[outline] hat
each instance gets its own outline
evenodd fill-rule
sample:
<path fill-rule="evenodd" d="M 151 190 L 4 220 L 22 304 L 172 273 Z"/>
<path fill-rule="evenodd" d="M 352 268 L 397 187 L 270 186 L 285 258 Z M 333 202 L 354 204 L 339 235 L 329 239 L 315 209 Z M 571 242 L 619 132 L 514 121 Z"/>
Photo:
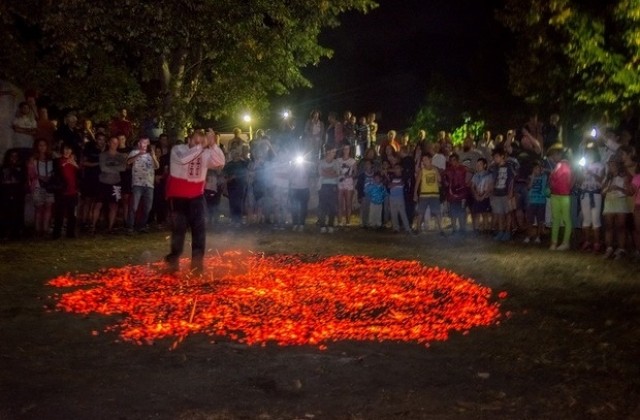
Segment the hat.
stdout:
<path fill-rule="evenodd" d="M 555 152 L 563 152 L 566 150 L 562 143 L 558 142 L 553 144 L 547 149 L 546 154 L 549 155 Z"/>

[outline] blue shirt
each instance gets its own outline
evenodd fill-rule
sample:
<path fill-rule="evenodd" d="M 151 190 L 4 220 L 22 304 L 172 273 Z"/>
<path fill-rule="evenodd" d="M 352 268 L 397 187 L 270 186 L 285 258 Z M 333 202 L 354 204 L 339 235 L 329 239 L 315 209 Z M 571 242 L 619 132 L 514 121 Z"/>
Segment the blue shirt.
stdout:
<path fill-rule="evenodd" d="M 530 204 L 546 204 L 546 192 L 548 181 L 548 176 L 544 173 L 538 176 L 532 175 L 531 187 L 528 193 L 528 199 Z"/>

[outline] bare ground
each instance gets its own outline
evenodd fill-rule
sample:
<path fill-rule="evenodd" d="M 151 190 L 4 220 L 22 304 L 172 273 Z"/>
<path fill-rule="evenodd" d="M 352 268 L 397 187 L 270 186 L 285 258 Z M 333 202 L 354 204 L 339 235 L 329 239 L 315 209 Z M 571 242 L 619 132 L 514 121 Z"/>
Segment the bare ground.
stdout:
<path fill-rule="evenodd" d="M 490 419 L 640 419 L 640 276 L 637 263 L 608 261 L 576 252 L 554 253 L 542 248 L 517 244 L 501 245 L 484 238 L 441 238 L 431 233 L 414 237 L 353 229 L 329 235 L 248 229 L 240 232 L 224 231 L 208 236 L 210 250 L 245 249 L 270 253 L 353 254 L 416 260 L 453 270 L 509 294 L 501 303 L 505 316 L 499 326 L 472 330 L 468 335 L 454 334 L 448 341 L 434 343 L 429 347 L 408 343 L 337 342 L 324 351 L 311 347 L 249 347 L 223 339 L 192 335 L 172 352 L 167 341 L 146 347 L 117 342 L 112 334 L 91 335 L 91 330 L 101 330 L 108 320 L 96 315 L 86 317 L 46 311 L 52 291 L 45 281 L 68 271 L 93 272 L 101 267 L 136 264 L 159 258 L 167 251 L 167 232 L 131 237 L 99 236 L 93 239 L 13 243 L 0 246 L 0 419 Z"/>

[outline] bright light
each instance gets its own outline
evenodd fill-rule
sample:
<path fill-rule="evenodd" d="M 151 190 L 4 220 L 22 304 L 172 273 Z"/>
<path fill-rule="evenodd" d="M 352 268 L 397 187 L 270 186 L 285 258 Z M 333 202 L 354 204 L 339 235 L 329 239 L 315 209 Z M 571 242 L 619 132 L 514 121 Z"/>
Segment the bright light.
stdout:
<path fill-rule="evenodd" d="M 251 122 L 251 116 L 249 114 L 245 114 L 243 117 L 244 122 L 248 122 L 247 123 Z"/>
<path fill-rule="evenodd" d="M 300 155 L 296 156 L 296 157 L 294 161 L 296 165 L 300 165 L 304 163 L 304 156 Z"/>
<path fill-rule="evenodd" d="M 579 160 L 579 165 L 583 167 L 586 165 L 586 159 L 587 158 L 583 157 Z"/>
<path fill-rule="evenodd" d="M 289 111 L 284 111 L 283 113 L 283 117 L 284 119 L 288 119 L 290 116 L 291 115 Z"/>
<path fill-rule="evenodd" d="M 595 128 L 596 127 L 592 128 L 590 132 L 590 136 L 593 138 L 596 138 L 598 133 L 597 129 Z"/>

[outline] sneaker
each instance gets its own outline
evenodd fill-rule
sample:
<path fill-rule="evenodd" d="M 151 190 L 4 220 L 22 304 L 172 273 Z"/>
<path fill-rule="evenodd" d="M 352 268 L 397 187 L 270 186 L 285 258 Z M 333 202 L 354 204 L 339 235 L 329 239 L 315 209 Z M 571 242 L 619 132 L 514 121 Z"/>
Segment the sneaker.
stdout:
<path fill-rule="evenodd" d="M 530 237 L 527 236 L 523 241 L 524 244 L 529 244 L 530 242 Z"/>
<path fill-rule="evenodd" d="M 620 248 L 617 248 L 613 255 L 614 260 L 618 260 L 622 259 L 626 256 L 626 252 L 624 249 Z"/>
<path fill-rule="evenodd" d="M 501 240 L 502 236 L 502 232 L 498 232 L 493 238 L 494 240 L 499 241 Z"/>
<path fill-rule="evenodd" d="M 552 243 L 549 248 L 549 250 L 554 251 L 558 250 L 557 249 L 557 245 L 554 243 Z"/>
<path fill-rule="evenodd" d="M 534 241 L 535 244 L 539 244 L 541 243 L 541 239 L 539 236 L 535 238 Z"/>
<path fill-rule="evenodd" d="M 570 249 L 570 245 L 567 243 L 563 243 L 557 247 L 556 250 L 559 251 L 566 251 Z"/>
<path fill-rule="evenodd" d="M 334 228 L 332 227 L 328 227 L 327 232 L 331 234 L 334 233 Z"/>
<path fill-rule="evenodd" d="M 592 248 L 592 244 L 589 242 L 587 241 L 583 243 L 580 249 L 581 251 L 585 251 L 588 252 Z"/>
<path fill-rule="evenodd" d="M 599 254 L 602 250 L 602 247 L 600 243 L 594 243 L 592 249 L 592 250 L 595 254 Z"/>
<path fill-rule="evenodd" d="M 504 231 L 506 232 L 503 232 L 502 236 L 499 240 L 505 242 L 511 240 L 511 233 L 507 232 L 509 231 Z"/>
<path fill-rule="evenodd" d="M 304 232 L 304 225 L 298 225 L 298 231 L 300 232 Z"/>
<path fill-rule="evenodd" d="M 293 225 L 292 229 L 295 233 L 298 229 L 298 225 Z"/>
<path fill-rule="evenodd" d="M 614 249 L 611 247 L 607 247 L 607 248 L 603 256 L 604 259 L 607 259 L 612 257 L 614 253 Z"/>
<path fill-rule="evenodd" d="M 320 229 L 320 233 L 327 233 L 327 228 L 325 227 L 321 227 Z"/>

